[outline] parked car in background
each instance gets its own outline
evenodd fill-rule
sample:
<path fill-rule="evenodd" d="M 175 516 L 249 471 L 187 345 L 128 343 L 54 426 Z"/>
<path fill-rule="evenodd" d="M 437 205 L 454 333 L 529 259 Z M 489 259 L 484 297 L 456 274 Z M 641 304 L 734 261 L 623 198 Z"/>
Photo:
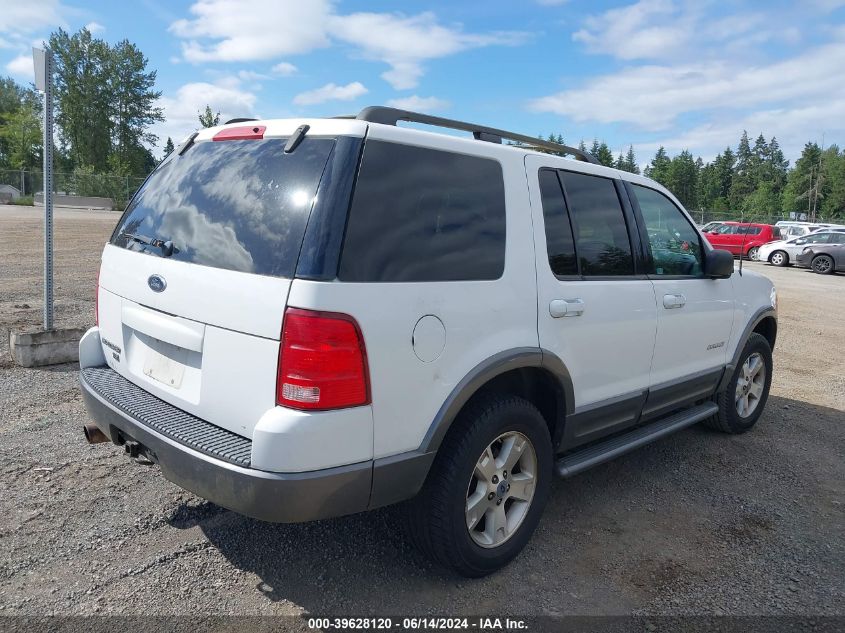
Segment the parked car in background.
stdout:
<path fill-rule="evenodd" d="M 826 223 L 817 223 L 790 221 L 779 221 L 774 225 L 779 227 L 784 238 L 805 236 L 821 230 L 845 230 L 845 226 Z"/>
<path fill-rule="evenodd" d="M 706 239 L 716 248 L 727 250 L 736 256 L 745 256 L 749 259 L 756 260 L 761 246 L 771 241 L 781 239 L 781 227 L 766 224 L 727 222 L 714 232 L 705 233 Z"/>
<path fill-rule="evenodd" d="M 706 233 L 715 231 L 726 223 L 722 221 L 712 221 L 705 224 L 700 227 L 702 232 Z"/>
<path fill-rule="evenodd" d="M 760 247 L 758 253 L 758 260 L 782 267 L 794 263 L 799 254 L 809 245 L 845 242 L 845 232 L 834 230 L 821 230 L 804 236 L 770 242 Z"/>
<path fill-rule="evenodd" d="M 831 243 L 815 244 L 805 247 L 796 259 L 796 263 L 800 266 L 810 268 L 815 272 L 821 274 L 831 274 L 835 272 L 845 272 L 845 233 L 841 233 L 836 235 L 842 238 L 835 243 Z"/>

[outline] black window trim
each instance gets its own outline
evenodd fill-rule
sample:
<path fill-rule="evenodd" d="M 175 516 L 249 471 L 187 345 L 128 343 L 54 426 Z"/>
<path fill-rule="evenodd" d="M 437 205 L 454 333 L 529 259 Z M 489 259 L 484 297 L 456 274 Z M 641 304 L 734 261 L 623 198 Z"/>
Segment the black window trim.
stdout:
<path fill-rule="evenodd" d="M 655 187 L 640 183 L 636 183 L 623 179 L 623 185 L 629 199 L 637 225 L 641 243 L 646 256 L 644 270 L 651 270 L 654 264 L 650 243 L 644 218 L 636 196 L 635 185 L 655 192 L 661 195 L 675 207 L 690 225 L 699 240 L 699 247 L 703 259 L 708 251 L 713 250 L 709 243 L 703 236 L 684 208 L 676 204 L 666 194 Z M 684 280 L 691 279 L 695 280 L 708 279 L 703 275 L 661 275 L 646 273 L 644 277 L 653 280 Z M 701 264 L 703 269 L 704 264 L 702 260 Z"/>
<path fill-rule="evenodd" d="M 548 166 L 540 166 L 537 172 L 537 181 L 539 185 L 539 170 L 551 170 L 555 171 L 563 194 L 565 209 L 572 234 L 578 271 L 578 275 L 558 275 L 552 269 L 549 261 L 548 242 L 546 246 L 546 261 L 550 271 L 554 277 L 561 281 L 604 281 L 627 280 L 644 280 L 650 278 L 643 271 L 647 270 L 646 261 L 643 257 L 643 247 L 642 238 L 635 221 L 634 210 L 627 198 L 627 191 L 623 196 L 624 186 L 620 179 L 604 175 L 590 173 L 574 169 Z M 571 207 L 569 196 L 563 183 L 561 172 L 565 172 L 605 179 L 612 182 L 622 209 L 629 241 L 633 263 L 634 273 L 629 275 L 583 275 L 581 271 L 581 265 L 575 233 L 575 222 L 570 211 Z"/>

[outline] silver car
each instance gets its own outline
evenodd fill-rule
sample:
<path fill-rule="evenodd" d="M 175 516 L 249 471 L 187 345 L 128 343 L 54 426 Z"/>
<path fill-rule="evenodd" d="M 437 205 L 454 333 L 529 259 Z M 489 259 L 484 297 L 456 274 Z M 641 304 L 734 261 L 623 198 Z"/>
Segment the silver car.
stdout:
<path fill-rule="evenodd" d="M 839 243 L 845 236 L 842 230 L 822 230 L 806 235 L 783 240 L 773 241 L 760 246 L 757 260 L 770 263 L 776 266 L 785 266 L 795 263 L 797 256 L 809 245 L 816 244 Z"/>

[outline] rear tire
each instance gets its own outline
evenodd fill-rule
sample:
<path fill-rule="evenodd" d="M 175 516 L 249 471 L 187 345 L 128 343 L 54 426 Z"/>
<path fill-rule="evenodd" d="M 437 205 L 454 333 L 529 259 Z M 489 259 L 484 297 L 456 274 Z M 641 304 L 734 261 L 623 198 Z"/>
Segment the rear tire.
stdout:
<path fill-rule="evenodd" d="M 832 274 L 834 271 L 834 261 L 829 255 L 819 255 L 814 257 L 811 263 L 811 267 L 813 271 L 819 274 Z"/>
<path fill-rule="evenodd" d="M 529 402 L 519 397 L 507 395 L 491 395 L 479 399 L 460 414 L 440 448 L 425 484 L 417 497 L 409 502 L 406 515 L 408 532 L 415 544 L 434 561 L 466 577 L 482 577 L 503 567 L 519 554 L 529 540 L 539 521 L 549 493 L 553 456 L 548 426 L 539 411 Z"/>
<path fill-rule="evenodd" d="M 775 266 L 782 267 L 787 266 L 789 262 L 789 258 L 787 253 L 779 250 L 772 253 L 769 259 L 770 263 Z"/>
<path fill-rule="evenodd" d="M 747 252 L 747 258 L 752 261 L 757 261 L 758 257 L 759 247 L 755 246 L 750 248 Z"/>
<path fill-rule="evenodd" d="M 705 422 L 708 426 L 726 433 L 741 434 L 751 429 L 755 424 L 764 410 L 770 390 L 773 369 L 772 352 L 767 339 L 758 333 L 752 333 L 745 346 L 729 383 L 724 391 L 716 395 L 715 400 L 719 407 L 718 413 Z"/>

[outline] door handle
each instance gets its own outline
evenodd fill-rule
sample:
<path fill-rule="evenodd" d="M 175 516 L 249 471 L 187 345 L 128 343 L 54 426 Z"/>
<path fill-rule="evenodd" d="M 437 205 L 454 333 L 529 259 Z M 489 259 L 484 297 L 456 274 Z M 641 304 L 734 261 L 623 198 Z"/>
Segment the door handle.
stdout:
<path fill-rule="evenodd" d="M 553 318 L 570 317 L 579 316 L 584 313 L 585 306 L 584 301 L 579 298 L 565 300 L 561 299 L 552 300 L 549 305 L 549 310 L 550 314 Z"/>
<path fill-rule="evenodd" d="M 685 305 L 686 301 L 686 297 L 682 294 L 666 294 L 663 298 L 663 302 L 664 308 L 669 309 L 681 308 Z"/>

